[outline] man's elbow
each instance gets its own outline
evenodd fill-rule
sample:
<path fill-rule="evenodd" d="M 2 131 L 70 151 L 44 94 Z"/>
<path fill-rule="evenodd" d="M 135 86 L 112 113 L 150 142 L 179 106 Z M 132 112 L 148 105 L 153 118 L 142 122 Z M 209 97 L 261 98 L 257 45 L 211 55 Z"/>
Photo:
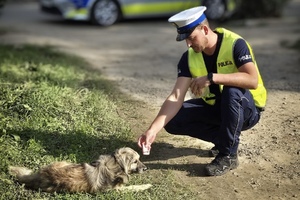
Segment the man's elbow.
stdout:
<path fill-rule="evenodd" d="M 254 89 L 254 90 L 258 88 L 258 84 L 255 85 L 254 84 L 252 88 L 249 89 Z"/>
<path fill-rule="evenodd" d="M 250 89 L 257 89 L 258 87 L 258 80 L 257 79 L 250 82 L 252 83 L 249 85 Z"/>

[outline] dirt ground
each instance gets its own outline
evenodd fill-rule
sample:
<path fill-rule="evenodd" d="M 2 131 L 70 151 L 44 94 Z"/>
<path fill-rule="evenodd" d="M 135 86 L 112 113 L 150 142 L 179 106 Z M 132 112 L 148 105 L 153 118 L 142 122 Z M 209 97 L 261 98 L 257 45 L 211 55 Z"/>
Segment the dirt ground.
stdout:
<path fill-rule="evenodd" d="M 143 158 L 151 169 L 155 170 L 166 169 L 172 169 L 176 177 L 180 182 L 199 194 L 195 199 L 300 199 L 300 109 L 299 105 L 300 99 L 300 59 L 299 52 L 283 46 L 292 44 L 300 38 L 300 0 L 291 0 L 284 13 L 283 17 L 279 19 L 268 19 L 237 21 L 221 25 L 242 35 L 253 47 L 268 93 L 267 107 L 260 122 L 252 129 L 242 133 L 239 151 L 240 167 L 220 177 L 205 177 L 203 169 L 211 160 L 208 156 L 208 150 L 213 145 L 190 137 L 172 136 L 162 131 L 153 145 L 151 155 Z M 144 113 L 139 123 L 137 135 L 141 134 L 151 123 L 164 99 L 170 93 L 176 78 L 176 65 L 181 55 L 186 49 L 185 44 L 175 42 L 175 29 L 167 24 L 166 20 L 127 21 L 106 29 L 102 29 L 81 23 L 63 22 L 56 18 L 42 15 L 36 11 L 38 5 L 30 4 L 7 5 L 2 13 L 0 27 L 10 31 L 0 34 L 0 43 L 24 43 L 47 44 L 58 46 L 61 50 L 81 56 L 88 60 L 95 68 L 99 68 L 107 78 L 116 81 L 121 90 L 146 103 L 140 111 Z"/>

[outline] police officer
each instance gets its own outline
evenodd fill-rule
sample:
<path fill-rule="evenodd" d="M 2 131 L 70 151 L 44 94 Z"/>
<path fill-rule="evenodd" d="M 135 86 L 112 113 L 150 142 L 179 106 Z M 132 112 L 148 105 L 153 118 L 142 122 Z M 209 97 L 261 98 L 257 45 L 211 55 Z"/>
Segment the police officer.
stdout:
<path fill-rule="evenodd" d="M 216 145 L 210 150 L 211 155 L 216 157 L 205 168 L 206 174 L 210 176 L 218 176 L 238 167 L 238 148 L 241 131 L 249 129 L 258 123 L 261 113 L 264 109 L 266 102 L 267 94 L 252 50 L 249 44 L 239 35 L 223 28 L 211 29 L 204 13 L 207 7 L 201 6 L 183 11 L 169 18 L 168 21 L 176 26 L 178 34 L 176 40 L 181 41 L 185 40 L 189 50 L 184 52 L 178 64 L 178 77 L 174 87 L 171 93 L 164 102 L 158 114 L 148 129 L 139 137 L 138 142 L 139 147 L 145 146 L 150 149 L 151 145 L 154 141 L 158 132 L 163 128 L 170 134 L 181 135 L 186 135 L 210 142 Z M 196 98 L 184 101 L 188 89 L 192 92 Z"/>

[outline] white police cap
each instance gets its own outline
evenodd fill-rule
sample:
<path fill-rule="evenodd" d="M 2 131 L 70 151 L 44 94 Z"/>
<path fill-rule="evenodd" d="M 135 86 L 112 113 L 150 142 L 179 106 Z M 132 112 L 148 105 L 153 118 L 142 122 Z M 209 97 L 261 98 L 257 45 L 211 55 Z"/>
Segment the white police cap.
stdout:
<path fill-rule="evenodd" d="M 177 14 L 174 15 L 168 19 L 168 22 L 173 23 L 177 28 L 177 32 L 178 34 L 176 39 L 177 41 L 181 41 L 187 38 L 201 22 L 205 19 L 206 19 L 204 12 L 206 9 L 206 7 L 204 6 L 198 6 L 200 7 L 196 7 L 192 8 L 182 11 Z"/>

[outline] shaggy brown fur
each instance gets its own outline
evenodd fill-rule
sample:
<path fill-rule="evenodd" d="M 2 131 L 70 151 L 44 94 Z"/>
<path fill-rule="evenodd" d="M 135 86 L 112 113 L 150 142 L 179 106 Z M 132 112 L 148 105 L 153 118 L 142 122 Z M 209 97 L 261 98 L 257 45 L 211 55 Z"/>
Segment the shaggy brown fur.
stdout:
<path fill-rule="evenodd" d="M 134 172 L 141 173 L 148 168 L 139 160 L 140 156 L 137 152 L 130 148 L 125 147 L 116 150 L 113 155 L 100 155 L 98 159 L 89 164 L 85 163 L 79 164 L 64 162 L 57 162 L 44 167 L 43 167 L 35 173 L 31 170 L 23 167 L 9 167 L 9 173 L 17 178 L 18 182 L 25 184 L 26 187 L 33 189 L 40 189 L 47 192 L 57 192 L 61 191 L 72 192 L 86 192 L 93 193 L 99 191 L 104 191 L 110 189 L 122 189 L 126 188 L 124 184 L 128 183 L 129 179 L 129 174 Z M 131 187 L 128 189 L 139 190 L 148 189 L 152 185 L 148 184 L 136 187 Z"/>

